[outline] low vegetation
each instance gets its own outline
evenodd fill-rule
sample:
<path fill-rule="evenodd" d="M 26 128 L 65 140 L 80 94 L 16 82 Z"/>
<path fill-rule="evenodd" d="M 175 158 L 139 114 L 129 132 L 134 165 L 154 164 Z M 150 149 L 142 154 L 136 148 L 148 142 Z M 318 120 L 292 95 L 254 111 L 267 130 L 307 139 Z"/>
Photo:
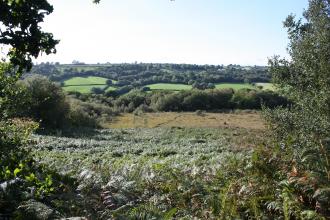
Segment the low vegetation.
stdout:
<path fill-rule="evenodd" d="M 258 144 L 258 139 L 252 136 L 260 136 L 257 132 L 244 129 L 186 128 L 141 128 L 139 129 L 123 129 L 94 131 L 89 134 L 82 131 L 73 132 L 67 137 L 62 137 L 50 135 L 44 136 L 33 136 L 37 143 L 32 149 L 35 158 L 43 164 L 52 165 L 58 172 L 69 174 L 78 180 L 78 187 L 81 197 L 66 214 L 70 216 L 76 212 L 81 213 L 86 209 L 86 217 L 94 219 L 104 218 L 131 219 L 168 219 L 177 218 L 190 219 L 195 217 L 207 219 L 218 218 L 226 216 L 239 217 L 243 218 L 249 215 L 255 215 L 253 210 L 255 205 L 252 201 L 258 202 L 258 196 L 249 198 L 248 183 L 243 177 L 245 172 L 249 172 L 248 159 L 252 153 L 250 148 L 238 147 L 234 143 L 243 142 L 250 145 Z M 50 206 L 55 208 L 57 204 L 53 201 Z M 249 135 L 252 139 L 247 140 L 245 135 Z M 235 207 L 231 204 L 240 202 Z M 242 206 L 244 211 L 238 209 Z M 241 190 L 241 195 L 237 194 Z M 235 195 L 235 199 L 231 196 Z"/>
<path fill-rule="evenodd" d="M 109 122 L 103 126 L 110 128 L 145 128 L 170 127 L 174 127 L 201 128 L 233 128 L 231 129 L 240 128 L 256 130 L 261 130 L 265 129 L 264 123 L 259 113 L 260 112 L 249 111 L 251 110 L 244 111 L 236 110 L 235 112 L 213 113 L 198 110 L 194 112 L 168 112 L 152 113 L 130 114 L 123 114 L 114 118 L 111 122 Z"/>

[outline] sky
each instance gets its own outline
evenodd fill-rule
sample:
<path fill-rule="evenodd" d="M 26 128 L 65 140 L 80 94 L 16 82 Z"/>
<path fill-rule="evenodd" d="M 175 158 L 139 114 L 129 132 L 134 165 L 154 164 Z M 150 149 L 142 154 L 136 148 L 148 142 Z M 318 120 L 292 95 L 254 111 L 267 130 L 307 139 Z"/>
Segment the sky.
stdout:
<path fill-rule="evenodd" d="M 42 26 L 45 31 L 52 32 L 55 38 L 60 40 L 56 55 L 43 55 L 34 62 L 51 62 L 70 63 L 74 60 L 87 63 L 131 63 L 135 62 L 152 63 L 220 64 L 259 65 L 267 65 L 267 60 L 274 55 L 287 56 L 286 48 L 288 44 L 287 35 L 283 25 L 283 20 L 290 14 L 296 14 L 299 18 L 308 5 L 308 0 L 177 0 L 173 1 L 167 0 L 101 0 L 101 4 L 93 4 L 91 0 L 48 0 L 54 7 L 54 12 L 46 18 Z"/>

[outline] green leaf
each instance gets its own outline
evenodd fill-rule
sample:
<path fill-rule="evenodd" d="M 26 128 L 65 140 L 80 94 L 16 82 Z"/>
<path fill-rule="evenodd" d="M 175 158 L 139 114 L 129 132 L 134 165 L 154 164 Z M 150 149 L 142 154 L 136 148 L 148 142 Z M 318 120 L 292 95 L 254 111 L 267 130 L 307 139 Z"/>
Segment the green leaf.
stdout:
<path fill-rule="evenodd" d="M 21 169 L 17 168 L 14 170 L 14 176 L 16 177 L 18 173 L 22 172 L 21 171 Z"/>
<path fill-rule="evenodd" d="M 25 177 L 26 180 L 32 182 L 35 180 L 35 176 L 32 172 L 30 175 Z"/>
<path fill-rule="evenodd" d="M 171 209 L 165 213 L 164 218 L 166 220 L 168 220 L 173 219 L 173 218 L 177 211 L 177 208 L 173 208 Z"/>

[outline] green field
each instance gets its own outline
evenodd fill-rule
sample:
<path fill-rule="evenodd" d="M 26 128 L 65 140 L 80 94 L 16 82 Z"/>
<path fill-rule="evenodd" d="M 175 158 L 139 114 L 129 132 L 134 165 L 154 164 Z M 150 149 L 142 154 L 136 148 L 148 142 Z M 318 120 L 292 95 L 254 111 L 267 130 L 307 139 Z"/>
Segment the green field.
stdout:
<path fill-rule="evenodd" d="M 87 77 L 74 77 L 65 81 L 64 82 L 64 86 L 70 86 L 87 85 L 106 85 L 107 78 L 91 76 Z"/>
<path fill-rule="evenodd" d="M 235 90 L 244 89 L 244 88 L 251 89 L 255 89 L 257 88 L 250 84 L 240 83 L 217 83 L 219 84 L 215 84 L 216 89 L 224 89 L 231 88 Z"/>
<path fill-rule="evenodd" d="M 63 89 L 68 92 L 72 92 L 89 93 L 91 92 L 92 88 L 96 87 L 97 88 L 105 89 L 107 87 L 106 83 L 108 79 L 103 77 L 87 76 L 89 77 L 73 77 L 63 82 L 64 84 Z M 105 90 L 107 91 L 111 91 L 116 90 L 116 88 L 112 86 L 110 86 Z M 116 80 L 112 80 L 113 83 L 116 83 Z"/>
<path fill-rule="evenodd" d="M 148 87 L 152 90 L 177 90 L 175 91 L 182 90 L 188 90 L 192 89 L 192 86 L 190 85 L 181 84 L 163 83 L 156 83 L 158 84 L 153 84 L 147 85 L 144 87 Z M 244 88 L 251 89 L 257 89 L 256 87 L 250 84 L 240 83 L 217 83 L 219 84 L 215 84 L 216 89 L 222 89 L 231 88 L 235 90 L 244 89 Z M 256 85 L 260 85 L 263 86 L 263 89 L 275 90 L 272 84 L 270 83 L 256 83 Z"/>
<path fill-rule="evenodd" d="M 153 84 L 147 85 L 144 87 L 148 87 L 152 90 L 174 90 L 178 91 L 179 90 L 188 90 L 192 89 L 192 86 L 190 85 L 180 84 L 164 83 L 156 83 L 158 84 Z"/>
<path fill-rule="evenodd" d="M 63 87 L 64 91 L 69 92 L 73 92 L 86 93 L 90 93 L 92 89 L 93 88 L 95 87 L 103 89 L 107 86 L 105 85 L 84 85 L 80 86 L 67 86 Z"/>
<path fill-rule="evenodd" d="M 109 86 L 106 90 L 106 92 L 110 91 L 114 91 L 118 89 L 117 88 L 113 86 Z"/>
<path fill-rule="evenodd" d="M 92 88 L 95 87 L 99 88 L 106 89 L 106 91 L 113 91 L 117 89 L 116 87 L 112 86 L 106 88 L 106 84 L 107 78 L 101 77 L 90 76 L 88 77 L 73 77 L 70 79 L 64 81 L 64 87 L 63 85 L 64 90 L 70 92 L 74 91 L 82 93 L 90 93 Z M 275 90 L 275 89 L 272 83 L 256 83 L 256 86 L 250 84 L 240 83 L 219 83 L 215 85 L 216 89 L 222 89 L 231 88 L 237 90 L 246 88 L 251 89 L 257 89 L 257 86 L 262 86 L 264 90 Z M 156 84 L 151 84 L 144 86 L 149 88 L 152 90 L 170 90 L 175 91 L 188 90 L 192 90 L 192 85 L 181 84 L 167 83 L 154 83 Z M 113 84 L 117 83 L 113 79 Z"/>

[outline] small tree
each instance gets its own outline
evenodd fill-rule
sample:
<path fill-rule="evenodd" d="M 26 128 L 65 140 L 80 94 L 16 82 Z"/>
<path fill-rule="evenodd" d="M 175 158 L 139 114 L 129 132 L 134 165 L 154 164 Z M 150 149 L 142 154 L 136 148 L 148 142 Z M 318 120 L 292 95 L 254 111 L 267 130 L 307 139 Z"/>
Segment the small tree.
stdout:
<path fill-rule="evenodd" d="M 60 128 L 64 126 L 66 122 L 70 107 L 66 100 L 65 95 L 62 89 L 57 85 L 46 78 L 41 76 L 36 75 L 26 78 L 23 82 L 25 89 L 25 95 L 28 99 L 23 116 L 30 117 L 37 121 L 40 121 L 42 127 L 51 128 Z"/>
<path fill-rule="evenodd" d="M 105 91 L 101 88 L 97 87 L 93 87 L 91 90 L 92 93 L 97 94 L 103 94 L 104 92 Z"/>
<path fill-rule="evenodd" d="M 106 82 L 106 84 L 110 86 L 114 84 L 113 83 L 111 79 L 108 79 Z"/>
<path fill-rule="evenodd" d="M 273 80 L 279 87 L 281 92 L 295 104 L 287 114 L 288 118 L 284 120 L 273 119 L 273 123 L 285 121 L 288 122 L 277 128 L 287 128 L 285 132 L 292 137 L 293 133 L 297 142 L 298 140 L 303 146 L 307 144 L 312 146 L 330 135 L 330 39 L 330 2 L 327 0 L 311 0 L 308 9 L 304 14 L 306 22 L 302 24 L 302 20 L 295 21 L 294 16 L 290 15 L 283 24 L 288 30 L 290 42 L 288 50 L 292 60 L 290 61 L 276 57 L 270 60 L 270 69 L 273 75 Z"/>
<path fill-rule="evenodd" d="M 267 111 L 266 114 L 275 133 L 278 139 L 278 145 L 282 147 L 280 158 L 281 163 L 287 163 L 281 167 L 286 167 L 284 176 L 288 176 L 286 189 L 282 189 L 286 196 L 286 209 L 290 209 L 288 203 L 289 199 L 301 201 L 302 206 L 309 206 L 310 211 L 313 209 L 324 216 L 330 216 L 330 191 L 329 187 L 330 183 L 330 138 L 330 25 L 330 0 L 309 0 L 309 7 L 304 13 L 304 20 L 295 20 L 294 16 L 290 15 L 283 24 L 287 28 L 290 42 L 288 50 L 291 57 L 291 61 L 275 57 L 269 61 L 273 79 L 280 89 L 280 92 L 290 99 L 293 103 L 290 109 L 278 109 L 275 111 Z"/>

